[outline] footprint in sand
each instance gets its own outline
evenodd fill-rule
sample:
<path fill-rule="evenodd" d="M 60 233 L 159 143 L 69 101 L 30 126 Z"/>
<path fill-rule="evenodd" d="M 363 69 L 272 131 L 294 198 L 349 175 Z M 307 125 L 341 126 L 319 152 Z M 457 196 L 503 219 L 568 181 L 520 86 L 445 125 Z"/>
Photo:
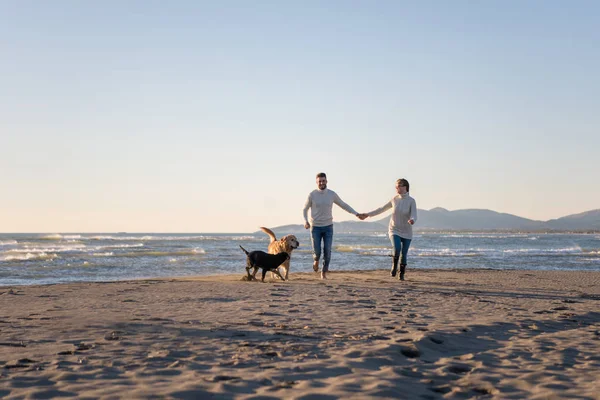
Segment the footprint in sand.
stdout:
<path fill-rule="evenodd" d="M 450 372 L 456 374 L 465 374 L 472 371 L 474 367 L 470 365 L 466 364 L 451 364 L 446 368 L 448 372 Z"/>
<path fill-rule="evenodd" d="M 341 304 L 350 305 L 355 304 L 355 301 L 351 300 L 336 300 L 332 303 L 337 304 Z"/>
<path fill-rule="evenodd" d="M 419 350 L 414 346 L 410 346 L 406 345 L 407 346 L 401 346 L 400 351 L 401 354 L 408 358 L 416 358 L 420 357 L 421 354 Z"/>
<path fill-rule="evenodd" d="M 441 344 L 445 341 L 441 338 L 436 336 L 429 336 L 428 339 L 432 342 L 436 344 Z"/>
<path fill-rule="evenodd" d="M 290 296 L 286 293 L 270 293 L 270 296 L 277 297 L 287 297 Z"/>
<path fill-rule="evenodd" d="M 270 312 L 259 311 L 255 313 L 257 314 L 255 315 L 266 316 L 282 316 L 281 314 Z"/>
<path fill-rule="evenodd" d="M 240 378 L 235 376 L 223 375 L 217 375 L 207 378 L 205 378 L 206 381 L 215 382 L 229 381 L 234 380 L 238 380 L 242 378 Z"/>

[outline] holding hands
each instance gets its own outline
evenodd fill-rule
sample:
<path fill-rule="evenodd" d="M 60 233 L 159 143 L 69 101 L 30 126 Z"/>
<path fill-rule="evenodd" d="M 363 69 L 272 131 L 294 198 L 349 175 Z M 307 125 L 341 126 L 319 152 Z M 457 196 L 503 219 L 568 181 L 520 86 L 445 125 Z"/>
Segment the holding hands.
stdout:
<path fill-rule="evenodd" d="M 369 217 L 368 214 L 364 213 L 360 213 L 356 215 L 360 220 L 363 220 Z"/>

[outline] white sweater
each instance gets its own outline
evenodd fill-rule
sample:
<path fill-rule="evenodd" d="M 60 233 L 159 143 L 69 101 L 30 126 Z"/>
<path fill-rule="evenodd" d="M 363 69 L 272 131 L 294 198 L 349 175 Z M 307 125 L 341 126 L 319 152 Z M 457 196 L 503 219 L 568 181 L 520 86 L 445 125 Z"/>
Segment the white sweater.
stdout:
<path fill-rule="evenodd" d="M 412 218 L 416 224 L 417 218 L 417 208 L 415 200 L 407 192 L 406 194 L 394 196 L 391 200 L 381 207 L 368 213 L 370 217 L 380 214 L 392 208 L 393 210 L 390 220 L 389 227 L 389 231 L 390 237 L 394 234 L 406 239 L 412 239 L 413 235 L 412 230 L 412 225 L 407 222 Z"/>
<path fill-rule="evenodd" d="M 305 222 L 309 222 L 308 217 L 308 210 L 310 207 L 311 211 L 310 225 L 319 227 L 333 225 L 332 207 L 334 203 L 349 213 L 356 215 L 358 214 L 353 208 L 341 200 L 339 196 L 333 191 L 327 188 L 324 190 L 320 190 L 316 189 L 310 193 L 307 199 L 303 210 L 303 214 Z"/>

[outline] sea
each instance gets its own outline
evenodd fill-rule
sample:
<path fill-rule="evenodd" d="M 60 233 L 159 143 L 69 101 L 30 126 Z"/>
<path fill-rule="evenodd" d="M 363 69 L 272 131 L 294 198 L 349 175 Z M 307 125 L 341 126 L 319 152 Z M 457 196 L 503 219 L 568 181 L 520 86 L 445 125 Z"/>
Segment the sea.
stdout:
<path fill-rule="evenodd" d="M 130 233 L 106 233 L 0 234 L 0 286 L 52 284 L 71 282 L 89 282 L 228 274 L 245 274 L 245 255 L 239 246 L 249 250 L 267 250 L 269 239 L 263 232 L 253 233 L 200 233 L 196 234 Z M 469 232 L 421 232 L 415 234 L 410 248 L 408 260 L 409 269 L 467 269 L 480 268 L 504 270 L 535 270 L 600 271 L 600 234 Z M 391 245 L 386 233 L 335 233 L 330 270 L 372 270 L 390 267 Z M 312 271 L 312 253 L 309 232 L 296 235 L 301 246 L 293 252 L 291 273 Z"/>

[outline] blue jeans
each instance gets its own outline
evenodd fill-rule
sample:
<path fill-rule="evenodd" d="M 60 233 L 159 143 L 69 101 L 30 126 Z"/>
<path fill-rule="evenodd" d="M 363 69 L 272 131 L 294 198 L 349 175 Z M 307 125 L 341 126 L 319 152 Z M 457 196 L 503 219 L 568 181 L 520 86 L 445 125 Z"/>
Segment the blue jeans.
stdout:
<path fill-rule="evenodd" d="M 403 238 L 397 235 L 392 235 L 391 240 L 393 248 L 393 257 L 397 258 L 401 255 L 400 265 L 406 265 L 407 255 L 409 247 L 410 247 L 411 239 Z"/>
<path fill-rule="evenodd" d="M 329 265 L 331 257 L 331 251 L 333 239 L 333 225 L 328 226 L 319 227 L 311 226 L 311 237 L 313 249 L 313 260 L 318 262 L 321 256 L 321 240 L 323 243 L 324 262 L 322 272 L 328 272 Z"/>

